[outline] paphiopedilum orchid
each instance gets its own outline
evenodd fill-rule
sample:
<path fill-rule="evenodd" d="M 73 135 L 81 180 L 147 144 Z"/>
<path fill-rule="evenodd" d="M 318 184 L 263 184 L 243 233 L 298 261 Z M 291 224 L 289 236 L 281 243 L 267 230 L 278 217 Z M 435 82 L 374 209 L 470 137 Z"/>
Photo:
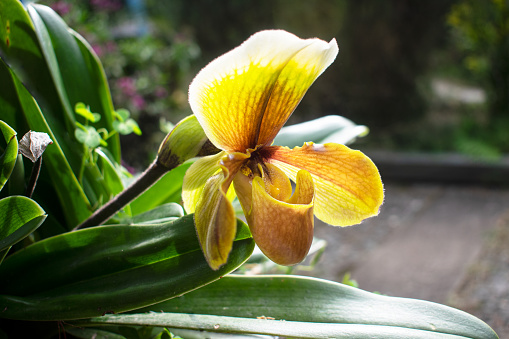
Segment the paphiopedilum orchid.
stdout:
<path fill-rule="evenodd" d="M 237 195 L 254 239 L 261 251 L 274 262 L 283 265 L 293 265 L 302 261 L 308 253 L 313 237 L 313 215 L 331 225 L 346 226 L 360 223 L 363 219 L 376 215 L 383 200 L 383 187 L 377 168 L 367 156 L 343 145 L 331 143 L 321 145 L 310 142 L 292 149 L 272 145 L 274 138 L 293 112 L 307 90 L 315 80 L 336 58 L 338 47 L 334 39 L 328 43 L 318 39 L 301 39 L 290 33 L 278 29 L 256 33 L 238 47 L 214 60 L 199 72 L 190 85 L 189 100 L 193 111 L 209 139 L 222 152 L 198 159 L 188 170 L 184 178 L 183 193 L 184 207 L 188 213 L 193 213 L 198 236 L 204 254 L 211 268 L 217 269 L 227 261 L 236 232 L 236 217 L 231 201 Z M 296 184 L 293 193 L 290 179 Z"/>

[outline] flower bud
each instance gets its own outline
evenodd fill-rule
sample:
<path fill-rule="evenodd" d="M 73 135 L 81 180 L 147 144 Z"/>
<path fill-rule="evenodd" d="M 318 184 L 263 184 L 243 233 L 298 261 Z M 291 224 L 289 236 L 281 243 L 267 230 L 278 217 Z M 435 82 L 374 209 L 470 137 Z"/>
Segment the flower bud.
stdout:
<path fill-rule="evenodd" d="M 203 129 L 194 115 L 190 115 L 179 122 L 167 136 L 162 143 L 158 151 L 157 162 L 169 169 L 173 169 L 193 157 L 210 155 L 218 153 L 220 150 L 215 147 L 208 139 Z"/>

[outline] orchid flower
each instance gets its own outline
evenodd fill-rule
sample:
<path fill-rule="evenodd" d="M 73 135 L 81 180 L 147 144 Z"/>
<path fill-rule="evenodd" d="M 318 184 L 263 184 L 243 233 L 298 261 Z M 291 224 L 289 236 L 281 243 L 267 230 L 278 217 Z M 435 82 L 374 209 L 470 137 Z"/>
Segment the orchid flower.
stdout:
<path fill-rule="evenodd" d="M 383 186 L 377 169 L 371 160 L 362 153 L 339 144 L 329 143 L 321 145 L 308 142 L 301 147 L 290 148 L 272 145 L 275 136 L 289 118 L 311 84 L 336 58 L 338 47 L 334 39 L 328 43 L 318 39 L 303 39 L 282 30 L 269 30 L 256 33 L 241 45 L 211 62 L 197 74 L 189 87 L 189 99 L 192 110 L 210 141 L 222 152 L 201 158 L 192 164 L 185 175 L 182 195 L 186 211 L 193 214 L 199 240 L 207 262 L 212 269 L 217 269 L 227 261 L 236 232 L 236 217 L 231 201 L 237 195 L 256 244 L 269 259 L 280 265 L 293 265 L 302 261 L 308 253 L 313 237 L 314 216 L 331 225 L 346 226 L 360 223 L 363 219 L 377 215 L 383 200 Z M 294 191 L 290 179 L 295 183 Z"/>

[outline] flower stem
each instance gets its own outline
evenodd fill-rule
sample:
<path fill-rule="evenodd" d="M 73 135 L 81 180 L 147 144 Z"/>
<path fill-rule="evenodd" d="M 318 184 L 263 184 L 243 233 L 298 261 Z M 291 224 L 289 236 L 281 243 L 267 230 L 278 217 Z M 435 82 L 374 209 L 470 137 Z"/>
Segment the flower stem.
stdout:
<path fill-rule="evenodd" d="M 156 159 L 131 185 L 98 209 L 87 219 L 73 229 L 73 231 L 84 228 L 86 228 L 100 225 L 106 221 L 118 211 L 137 197 L 150 187 L 172 168 L 169 168 L 159 163 Z"/>

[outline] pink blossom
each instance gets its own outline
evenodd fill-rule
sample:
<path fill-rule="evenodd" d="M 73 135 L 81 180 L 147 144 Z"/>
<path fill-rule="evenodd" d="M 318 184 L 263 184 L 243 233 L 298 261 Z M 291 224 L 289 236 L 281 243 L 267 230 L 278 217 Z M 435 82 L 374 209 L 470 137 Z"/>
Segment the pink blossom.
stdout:
<path fill-rule="evenodd" d="M 145 107 L 146 103 L 144 98 L 140 95 L 136 95 L 132 98 L 132 102 L 135 107 L 140 110 L 141 110 Z"/>
<path fill-rule="evenodd" d="M 128 96 L 134 96 L 136 93 L 136 89 L 135 84 L 133 79 L 129 77 L 123 77 L 118 79 L 116 83 L 118 87 L 122 90 L 122 92 Z"/>
<path fill-rule="evenodd" d="M 60 15 L 64 15 L 70 12 L 71 6 L 67 3 L 63 1 L 57 1 L 51 5 L 51 8 Z"/>

